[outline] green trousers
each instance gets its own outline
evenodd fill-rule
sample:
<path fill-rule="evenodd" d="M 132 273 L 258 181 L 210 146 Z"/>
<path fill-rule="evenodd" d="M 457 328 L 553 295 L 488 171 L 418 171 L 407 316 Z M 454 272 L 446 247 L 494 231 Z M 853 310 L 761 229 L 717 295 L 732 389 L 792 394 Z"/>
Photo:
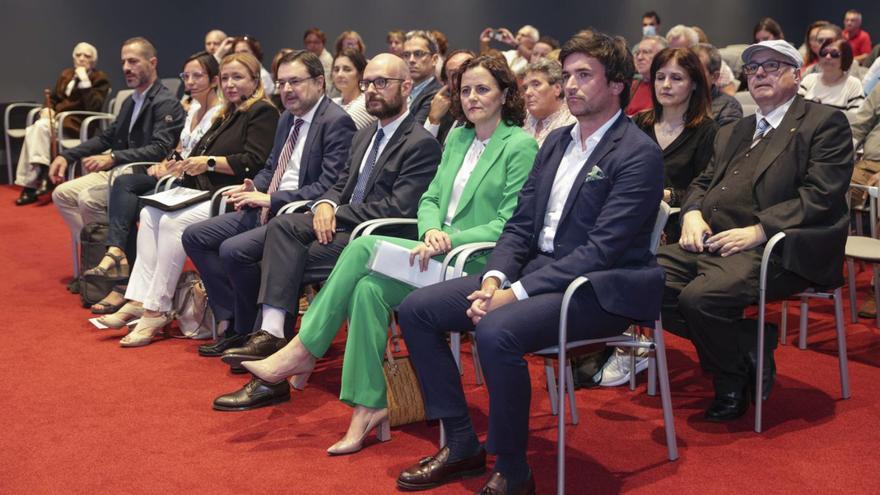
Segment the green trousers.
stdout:
<path fill-rule="evenodd" d="M 371 272 L 367 266 L 377 240 L 384 240 L 410 249 L 418 245 L 417 241 L 381 236 L 365 236 L 352 241 L 344 250 L 323 288 L 319 292 L 302 319 L 299 335 L 302 342 L 312 355 L 320 358 L 325 354 L 346 318 L 349 322 L 342 373 L 340 400 L 350 405 L 361 405 L 372 408 L 387 408 L 386 387 L 383 371 L 383 364 L 390 322 L 390 313 L 415 287 Z"/>

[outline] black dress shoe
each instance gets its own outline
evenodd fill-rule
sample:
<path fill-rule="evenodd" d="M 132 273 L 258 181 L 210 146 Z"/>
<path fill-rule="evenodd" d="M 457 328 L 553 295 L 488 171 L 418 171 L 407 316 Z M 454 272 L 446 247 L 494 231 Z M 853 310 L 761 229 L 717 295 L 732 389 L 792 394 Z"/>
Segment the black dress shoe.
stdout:
<path fill-rule="evenodd" d="M 199 355 L 206 357 L 218 357 L 222 355 L 225 350 L 242 345 L 246 340 L 246 335 L 235 334 L 228 330 L 229 334 L 225 335 L 215 342 L 199 346 L 198 351 Z"/>
<path fill-rule="evenodd" d="M 48 180 L 49 179 L 44 178 L 40 183 L 39 187 L 36 189 L 35 193 L 38 197 L 52 192 L 54 190 L 55 184 Z"/>
<path fill-rule="evenodd" d="M 715 398 L 710 406 L 705 412 L 705 417 L 708 421 L 717 422 L 724 422 L 736 419 L 745 414 L 748 409 L 749 402 L 744 389 L 742 392 L 732 392 L 722 393 L 716 392 Z"/>
<path fill-rule="evenodd" d="M 536 487 L 533 475 L 530 471 L 527 480 L 518 487 L 510 488 L 508 482 L 500 472 L 494 472 L 480 491 L 476 492 L 476 495 L 534 495 L 536 492 Z"/>
<path fill-rule="evenodd" d="M 287 339 L 275 337 L 262 329 L 252 335 L 248 341 L 241 347 L 230 348 L 223 352 L 221 359 L 224 363 L 229 364 L 233 369 L 238 368 L 243 369 L 240 365 L 242 361 L 260 360 L 273 354 L 282 348 L 287 344 Z"/>
<path fill-rule="evenodd" d="M 764 359 L 764 363 L 762 375 L 762 400 L 767 401 L 775 381 L 776 371 L 776 366 L 774 356 L 774 351 L 777 345 L 778 337 L 778 328 L 773 324 L 768 323 L 765 332 Z M 749 369 L 749 393 L 754 404 L 755 398 L 755 383 L 757 368 L 757 348 L 751 347 L 746 356 Z"/>
<path fill-rule="evenodd" d="M 73 280 L 66 285 L 66 290 L 71 293 L 74 294 L 79 294 L 80 292 L 80 282 L 79 278 L 74 278 Z"/>
<path fill-rule="evenodd" d="M 21 192 L 20 196 L 14 201 L 17 206 L 29 205 L 38 201 L 38 196 L 36 190 L 33 188 L 25 187 Z"/>
<path fill-rule="evenodd" d="M 278 384 L 270 384 L 254 377 L 250 382 L 237 391 L 217 397 L 213 403 L 213 409 L 221 411 L 244 411 L 288 401 L 290 400 L 290 387 L 288 381 L 283 381 Z"/>
<path fill-rule="evenodd" d="M 403 490 L 412 491 L 424 490 L 439 486 L 448 482 L 460 479 L 478 476 L 485 472 L 486 464 L 486 451 L 481 447 L 477 453 L 471 457 L 451 462 L 448 461 L 449 455 L 449 447 L 443 447 L 436 454 L 422 459 L 416 464 L 404 470 L 397 479 L 397 486 Z"/>

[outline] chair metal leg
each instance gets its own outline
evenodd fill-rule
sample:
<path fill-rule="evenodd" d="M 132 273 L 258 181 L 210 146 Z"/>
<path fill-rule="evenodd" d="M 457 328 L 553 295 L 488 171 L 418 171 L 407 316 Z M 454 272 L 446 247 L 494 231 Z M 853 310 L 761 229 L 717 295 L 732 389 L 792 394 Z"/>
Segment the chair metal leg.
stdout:
<path fill-rule="evenodd" d="M 807 330 L 809 309 L 807 297 L 802 297 L 800 303 L 800 315 L 799 334 L 798 347 L 802 350 L 806 349 Z"/>
<path fill-rule="evenodd" d="M 211 323 L 212 337 L 213 341 L 217 341 L 217 323 L 216 318 L 213 312 L 211 314 Z"/>
<path fill-rule="evenodd" d="M 545 357 L 544 361 L 544 365 L 547 384 L 551 407 L 551 411 L 554 416 L 558 414 L 558 407 L 557 386 L 555 377 L 555 373 L 552 360 Z"/>
<path fill-rule="evenodd" d="M 780 342 L 783 346 L 787 344 L 788 308 L 787 301 L 783 300 L 781 304 L 780 332 Z"/>
<path fill-rule="evenodd" d="M 471 341 L 472 357 L 474 365 L 475 375 L 477 385 L 483 385 L 484 377 L 480 363 L 479 357 L 479 353 L 477 343 L 475 338 L 472 338 Z"/>
<path fill-rule="evenodd" d="M 648 379 L 647 392 L 648 396 L 656 396 L 657 367 L 656 346 L 655 349 L 649 353 Z"/>
<path fill-rule="evenodd" d="M 79 241 L 77 237 L 72 235 L 72 250 L 73 272 L 74 278 L 78 278 L 80 274 L 79 255 Z"/>
<path fill-rule="evenodd" d="M 636 348 L 634 347 L 630 347 L 629 352 L 629 367 L 630 371 L 629 384 L 630 391 L 634 391 L 636 384 L 636 358 L 635 354 Z M 637 341 L 638 338 L 634 333 L 633 338 L 633 342 Z"/>
<path fill-rule="evenodd" d="M 762 283 L 759 289 L 758 330 L 757 331 L 757 360 L 755 384 L 755 420 L 754 431 L 760 433 L 762 430 L 763 389 L 763 385 L 764 349 L 764 334 L 766 302 L 765 295 L 765 287 Z"/>
<path fill-rule="evenodd" d="M 566 361 L 564 372 L 566 373 L 567 381 L 567 389 L 569 396 L 570 406 L 570 410 L 572 417 L 572 424 L 576 426 L 579 422 L 579 418 L 576 405 L 574 393 L 573 376 L 571 361 Z M 560 374 L 563 372 L 560 369 Z"/>
<path fill-rule="evenodd" d="M 12 159 L 11 148 L 11 142 L 9 134 L 7 133 L 7 129 L 4 128 L 5 144 L 8 184 L 13 184 L 14 182 Z"/>
<path fill-rule="evenodd" d="M 660 384 L 660 390 L 668 454 L 669 461 L 674 461 L 679 457 L 678 453 L 671 399 L 666 353 L 664 333 L 661 320 L 659 318 L 655 323 L 653 338 L 655 345 L 655 352 L 657 364 L 657 372 Z"/>
<path fill-rule="evenodd" d="M 460 375 L 463 374 L 463 369 L 461 365 L 461 334 L 458 332 L 450 332 L 450 346 L 453 357 L 456 364 L 458 368 Z"/>
<path fill-rule="evenodd" d="M 853 258 L 847 258 L 846 267 L 847 265 L 849 299 L 850 305 L 851 323 L 858 323 L 857 308 L 857 290 L 855 280 L 855 266 Z"/>
<path fill-rule="evenodd" d="M 838 351 L 841 386 L 841 398 L 846 399 L 850 398 L 850 391 L 848 367 L 845 327 L 843 323 L 844 315 L 843 316 L 842 292 L 842 288 L 837 288 L 833 294 L 835 313 L 835 320 L 837 335 Z"/>

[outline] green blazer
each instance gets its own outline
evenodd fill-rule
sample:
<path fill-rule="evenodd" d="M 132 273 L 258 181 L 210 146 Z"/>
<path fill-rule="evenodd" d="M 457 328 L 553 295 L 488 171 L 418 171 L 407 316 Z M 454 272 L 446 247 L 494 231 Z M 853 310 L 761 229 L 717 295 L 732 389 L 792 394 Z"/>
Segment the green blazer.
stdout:
<path fill-rule="evenodd" d="M 502 121 L 496 129 L 467 182 L 465 186 L 450 226 L 444 224 L 455 177 L 461 166 L 465 156 L 475 137 L 474 128 L 461 127 L 452 131 L 447 138 L 440 165 L 426 192 L 422 195 L 418 208 L 417 220 L 420 240 L 429 229 L 439 229 L 449 234 L 453 247 L 472 242 L 493 242 L 498 239 L 506 222 L 512 214 L 517 203 L 518 194 L 533 165 L 538 148 L 536 141 L 519 127 L 508 126 Z"/>

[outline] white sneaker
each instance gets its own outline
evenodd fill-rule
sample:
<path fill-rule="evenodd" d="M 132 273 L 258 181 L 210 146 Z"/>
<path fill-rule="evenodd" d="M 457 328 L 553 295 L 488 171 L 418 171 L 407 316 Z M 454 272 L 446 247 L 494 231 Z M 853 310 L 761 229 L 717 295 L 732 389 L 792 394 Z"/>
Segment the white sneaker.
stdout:
<path fill-rule="evenodd" d="M 622 348 L 618 347 L 602 368 L 600 372 L 601 376 L 600 386 L 607 387 L 619 386 L 628 383 L 630 379 L 630 372 L 629 367 L 630 363 L 629 348 Z M 640 348 L 635 351 L 636 357 L 636 372 L 637 374 L 647 369 L 648 365 L 648 350 Z M 638 340 L 645 342 L 649 340 L 641 335 Z"/>

